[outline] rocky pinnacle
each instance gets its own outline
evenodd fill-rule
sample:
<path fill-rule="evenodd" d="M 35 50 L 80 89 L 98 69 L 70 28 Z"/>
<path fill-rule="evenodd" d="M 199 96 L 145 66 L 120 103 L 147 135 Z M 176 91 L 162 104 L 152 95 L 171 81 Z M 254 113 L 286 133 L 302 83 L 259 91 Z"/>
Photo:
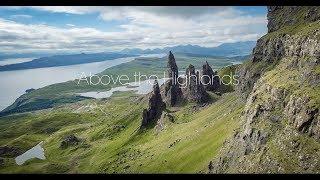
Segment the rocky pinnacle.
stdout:
<path fill-rule="evenodd" d="M 182 99 L 182 92 L 178 83 L 177 84 L 178 74 L 178 69 L 174 56 L 171 51 L 169 53 L 167 67 L 168 74 L 169 80 L 166 81 L 165 86 L 165 90 L 164 94 L 165 98 L 165 103 L 169 106 L 176 106 Z"/>
<path fill-rule="evenodd" d="M 153 86 L 153 91 L 149 99 L 149 105 L 148 109 L 144 109 L 143 112 L 143 117 L 141 127 L 145 127 L 151 124 L 155 124 L 156 122 L 160 117 L 162 113 L 162 112 L 165 108 L 165 104 L 162 99 L 160 92 L 159 84 L 158 83 L 156 79 Z"/>
<path fill-rule="evenodd" d="M 206 62 L 202 68 L 202 82 L 205 89 L 205 90 L 210 91 L 214 91 L 218 89 L 220 85 L 220 80 L 218 76 L 217 77 L 217 72 L 214 72 L 210 66 L 206 60 Z"/>

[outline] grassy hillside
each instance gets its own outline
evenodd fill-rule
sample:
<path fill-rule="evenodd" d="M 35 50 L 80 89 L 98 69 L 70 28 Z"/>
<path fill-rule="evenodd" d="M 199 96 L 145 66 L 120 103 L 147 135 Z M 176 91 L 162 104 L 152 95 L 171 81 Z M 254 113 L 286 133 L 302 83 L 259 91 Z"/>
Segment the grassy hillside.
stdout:
<path fill-rule="evenodd" d="M 243 105 L 233 93 L 224 95 L 211 105 L 198 111 L 194 111 L 192 103 L 178 109 L 167 109 L 173 117 L 174 121 L 164 120 L 165 129 L 161 130 L 156 128 L 138 132 L 141 120 L 142 108 L 147 106 L 146 99 L 128 92 L 114 94 L 110 100 L 88 100 L 57 108 L 30 113 L 0 118 L 0 127 L 7 130 L 0 132 L 1 138 L 0 145 L 13 145 L 25 150 L 35 145 L 40 141 L 44 141 L 44 145 L 46 160 L 31 160 L 20 166 L 14 164 L 14 160 L 10 158 L 5 159 L 6 165 L 0 168 L 0 173 L 71 173 L 114 173 L 129 172 L 160 173 L 173 172 L 196 173 L 207 168 L 208 161 L 216 155 L 223 142 L 232 135 L 233 131 L 238 125 L 238 121 Z M 73 133 L 81 139 L 81 144 L 64 149 L 59 148 L 62 137 Z"/>

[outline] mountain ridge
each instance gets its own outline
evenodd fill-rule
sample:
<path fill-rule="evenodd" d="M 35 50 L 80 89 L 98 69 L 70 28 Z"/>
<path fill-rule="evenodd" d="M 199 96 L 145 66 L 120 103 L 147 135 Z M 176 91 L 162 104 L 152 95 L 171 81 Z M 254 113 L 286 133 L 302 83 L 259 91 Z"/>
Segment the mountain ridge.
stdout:
<path fill-rule="evenodd" d="M 171 51 L 175 53 L 182 53 L 199 54 L 204 55 L 221 56 L 225 56 L 229 57 L 236 56 L 242 56 L 251 54 L 251 52 L 256 43 L 256 41 L 238 41 L 240 42 L 230 43 L 223 43 L 220 45 L 216 47 L 204 47 L 197 45 L 193 45 L 189 44 L 185 45 L 180 45 L 161 48 L 149 49 L 132 48 L 134 49 L 127 48 L 121 51 L 119 51 L 123 53 L 140 54 L 165 53 Z"/>
<path fill-rule="evenodd" d="M 47 57 L 43 57 L 35 59 L 31 61 L 19 63 L 0 66 L 0 72 L 3 71 L 10 71 L 28 69 L 32 69 L 50 67 L 66 66 L 70 65 L 83 64 L 88 63 L 99 62 L 107 60 L 112 60 L 118 58 L 130 57 L 134 57 L 138 55 L 136 55 L 130 54 L 132 55 L 120 53 L 96 53 L 88 54 L 83 53 L 79 54 L 61 55 L 56 55 Z"/>

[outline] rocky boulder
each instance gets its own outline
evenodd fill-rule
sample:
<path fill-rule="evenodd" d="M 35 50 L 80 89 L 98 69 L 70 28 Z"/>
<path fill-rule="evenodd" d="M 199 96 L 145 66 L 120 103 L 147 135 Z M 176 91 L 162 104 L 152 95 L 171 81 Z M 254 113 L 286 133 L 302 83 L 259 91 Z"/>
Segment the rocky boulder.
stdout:
<path fill-rule="evenodd" d="M 159 118 L 160 118 L 162 113 L 166 106 L 162 99 L 160 92 L 159 84 L 158 83 L 156 79 L 153 87 L 153 91 L 149 99 L 149 105 L 148 109 L 144 109 L 143 112 L 143 117 L 141 125 L 141 128 L 145 127 L 151 124 L 155 124 Z"/>
<path fill-rule="evenodd" d="M 62 141 L 60 145 L 60 148 L 62 149 L 69 148 L 67 147 L 78 145 L 80 143 L 80 139 L 76 137 L 76 136 L 72 134 L 73 135 L 69 135 L 65 137 Z"/>

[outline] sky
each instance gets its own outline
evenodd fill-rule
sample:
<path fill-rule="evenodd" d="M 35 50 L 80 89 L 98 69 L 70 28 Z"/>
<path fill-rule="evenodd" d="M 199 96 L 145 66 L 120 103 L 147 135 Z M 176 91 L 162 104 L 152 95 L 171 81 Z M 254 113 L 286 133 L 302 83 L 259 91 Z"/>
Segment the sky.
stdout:
<path fill-rule="evenodd" d="M 139 6 L 136 7 L 132 6 L 111 6 L 107 7 L 99 6 L 59 6 L 11 7 L 0 7 L 0 53 L 43 53 L 48 52 L 52 53 L 71 52 L 107 52 L 117 51 L 126 48 L 139 48 L 143 49 L 152 48 L 160 48 L 168 46 L 183 45 L 192 44 L 207 47 L 214 47 L 224 43 L 229 43 L 241 41 L 255 41 L 267 32 L 267 8 L 262 6 L 242 7 L 195 7 L 187 6 L 183 7 Z"/>

